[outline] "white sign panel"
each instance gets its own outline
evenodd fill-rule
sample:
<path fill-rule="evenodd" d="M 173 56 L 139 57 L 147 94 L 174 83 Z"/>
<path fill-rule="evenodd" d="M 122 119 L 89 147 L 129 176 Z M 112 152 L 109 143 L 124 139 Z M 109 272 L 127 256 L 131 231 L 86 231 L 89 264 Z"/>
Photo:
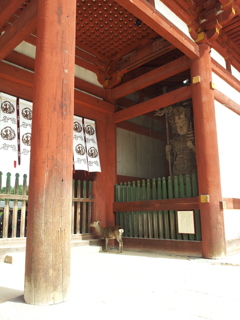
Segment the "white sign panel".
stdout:
<path fill-rule="evenodd" d="M 19 125 L 20 133 L 19 137 L 20 141 L 20 152 L 21 164 L 24 164 L 24 166 L 29 167 L 30 163 L 31 140 L 32 116 L 32 103 L 21 99 L 19 101 Z"/>
<path fill-rule="evenodd" d="M 192 211 L 177 211 L 178 227 L 178 233 L 191 234 L 195 234 L 194 221 L 194 212 Z"/>
<path fill-rule="evenodd" d="M 16 101 L 16 97 L 11 96 L 0 92 L 0 158 L 6 161 L 13 165 L 12 166 L 16 165 L 18 156 L 17 145 L 18 140 L 17 133 L 17 122 Z"/>
<path fill-rule="evenodd" d="M 83 170 L 88 171 L 87 156 L 86 151 L 86 147 L 84 133 L 83 125 L 83 121 L 81 117 L 74 116 L 73 136 L 73 142 L 74 162 L 74 166 L 75 170 Z"/>
<path fill-rule="evenodd" d="M 88 161 L 89 172 L 101 172 L 101 169 L 99 155 L 97 140 L 96 132 L 96 128 L 95 121 L 87 119 L 84 119 L 84 128 L 86 140 L 86 144 Z"/>

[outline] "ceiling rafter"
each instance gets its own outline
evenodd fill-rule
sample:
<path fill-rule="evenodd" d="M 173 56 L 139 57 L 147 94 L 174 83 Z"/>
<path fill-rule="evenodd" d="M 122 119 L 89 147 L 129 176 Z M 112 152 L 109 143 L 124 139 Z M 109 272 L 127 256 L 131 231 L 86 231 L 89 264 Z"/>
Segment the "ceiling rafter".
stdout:
<path fill-rule="evenodd" d="M 143 0 L 125 0 L 124 2 L 120 0 L 114 0 L 123 6 L 127 10 L 135 15 L 146 24 L 163 37 L 192 59 L 199 57 L 198 49 L 198 45 L 196 44 L 189 38 L 180 30 L 175 26 L 159 12 L 150 4 Z"/>
<path fill-rule="evenodd" d="M 135 92 L 153 84 L 163 80 L 177 74 L 182 72 L 190 68 L 190 61 L 188 57 L 184 56 L 151 71 L 139 77 L 117 87 L 112 90 L 112 95 L 114 99 L 117 99 L 125 96 L 131 93 Z"/>
<path fill-rule="evenodd" d="M 0 61 L 4 59 L 14 48 L 18 45 L 32 32 L 36 29 L 37 23 L 38 0 L 35 0 L 27 7 L 13 25 L 8 29 L 6 31 L 0 38 Z"/>
<path fill-rule="evenodd" d="M 13 1 L 5 0 L 1 0 L 0 3 L 0 30 L 9 19 L 19 8 L 23 4 L 23 0 L 17 0 Z"/>
<path fill-rule="evenodd" d="M 113 118 L 114 123 L 118 123 L 150 112 L 159 109 L 166 107 L 166 106 L 174 104 L 180 101 L 186 100 L 191 98 L 191 86 L 187 86 L 175 90 L 173 95 L 173 91 L 167 93 L 159 96 L 150 100 L 140 103 L 128 108 L 114 113 Z"/>

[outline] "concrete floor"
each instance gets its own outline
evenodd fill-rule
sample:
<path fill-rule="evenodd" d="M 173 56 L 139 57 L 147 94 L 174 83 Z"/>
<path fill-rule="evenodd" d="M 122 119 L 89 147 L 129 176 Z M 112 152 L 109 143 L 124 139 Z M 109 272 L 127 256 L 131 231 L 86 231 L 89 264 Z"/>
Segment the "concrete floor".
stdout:
<path fill-rule="evenodd" d="M 23 300 L 24 276 L 24 254 L 14 254 L 12 264 L 0 263 L 0 320 L 14 320 L 18 319 L 31 320 L 77 319 L 145 319 L 177 319 L 192 320 L 197 319 L 240 320 L 240 254 L 221 260 L 211 260 L 160 255 L 126 251 L 118 255 L 116 250 L 108 253 L 91 253 L 83 252 L 81 248 L 75 247 L 72 251 L 72 272 L 71 276 L 72 282 L 71 296 L 69 302 L 51 306 L 34 306 L 25 304 Z"/>

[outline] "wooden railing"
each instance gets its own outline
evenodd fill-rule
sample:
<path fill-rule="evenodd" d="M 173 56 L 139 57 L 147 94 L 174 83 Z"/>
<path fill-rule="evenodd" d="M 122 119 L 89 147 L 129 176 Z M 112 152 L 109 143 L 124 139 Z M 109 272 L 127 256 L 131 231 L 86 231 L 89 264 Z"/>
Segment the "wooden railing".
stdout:
<path fill-rule="evenodd" d="M 6 187 L 2 188 L 3 182 L 2 184 L 3 179 L 2 172 L 0 172 L 0 200 L 3 206 L 0 206 L 0 238 L 11 238 L 26 237 L 27 227 L 27 207 L 28 197 L 27 174 L 23 175 L 23 180 L 21 185 L 19 181 L 19 173 L 15 175 L 14 187 L 11 187 L 11 174 L 7 172 L 6 181 Z M 77 180 L 78 181 L 73 180 L 72 189 L 72 208 L 71 217 L 72 225 L 71 230 L 72 234 L 90 233 L 91 231 L 89 225 L 91 221 L 92 211 L 92 204 L 94 200 L 92 197 L 92 182 L 83 181 Z"/>
<path fill-rule="evenodd" d="M 140 181 L 117 184 L 115 188 L 115 202 L 113 206 L 113 211 L 116 212 L 116 224 L 121 225 L 124 230 L 124 237 L 145 238 L 165 239 L 201 241 L 201 230 L 198 191 L 196 174 L 183 176 L 163 178 L 149 180 L 149 179 Z M 194 220 L 195 234 L 184 234 L 178 232 L 178 228 L 177 211 L 194 211 Z"/>

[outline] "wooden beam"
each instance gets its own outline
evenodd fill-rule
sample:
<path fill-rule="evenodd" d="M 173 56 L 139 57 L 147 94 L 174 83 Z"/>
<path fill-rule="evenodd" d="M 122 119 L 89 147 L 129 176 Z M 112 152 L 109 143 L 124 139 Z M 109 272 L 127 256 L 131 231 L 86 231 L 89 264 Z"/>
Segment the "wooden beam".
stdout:
<path fill-rule="evenodd" d="M 133 118 L 158 109 L 163 108 L 169 105 L 191 98 L 191 86 L 186 86 L 188 87 L 183 87 L 171 92 L 162 95 L 152 99 L 135 105 L 127 109 L 122 110 L 115 113 L 113 117 L 114 122 L 117 123 L 121 122 L 125 120 Z"/>
<path fill-rule="evenodd" d="M 0 30 L 3 26 L 14 13 L 20 8 L 23 3 L 23 0 L 17 0 L 13 1 L 9 0 L 1 0 L 0 3 Z"/>
<path fill-rule="evenodd" d="M 168 41 L 184 53 L 190 58 L 193 59 L 197 58 L 199 55 L 198 49 L 198 45 L 192 40 L 188 37 L 170 21 L 153 7 L 152 5 L 143 0 L 126 0 L 124 1 L 120 0 L 116 0 L 119 4 L 134 15 L 141 20 Z"/>
<path fill-rule="evenodd" d="M 175 75 L 184 71 L 190 68 L 190 62 L 188 57 L 184 56 L 177 59 L 160 67 L 153 70 L 148 73 L 121 85 L 113 89 L 112 90 L 112 94 L 113 98 L 117 99 L 125 96 L 131 93 L 135 92 L 153 84 Z"/>
<path fill-rule="evenodd" d="M 238 104 L 234 101 L 225 95 L 221 92 L 217 90 L 214 90 L 214 99 L 221 103 L 222 104 L 226 107 L 228 108 L 239 115 L 240 115 L 240 105 Z"/>
<path fill-rule="evenodd" d="M 75 77 L 75 88 L 79 90 L 81 90 L 87 93 L 95 96 L 100 98 L 104 98 L 105 94 L 105 93 L 103 88 L 90 83 L 82 79 Z"/>
<path fill-rule="evenodd" d="M 4 59 L 8 54 L 28 36 L 32 31 L 36 29 L 37 23 L 37 19 L 38 1 L 34 0 L 31 5 L 28 6 L 17 20 L 0 38 L 0 61 Z"/>
<path fill-rule="evenodd" d="M 109 103 L 87 94 L 76 90 L 74 95 L 75 99 L 75 103 L 77 103 L 81 105 L 92 109 L 98 111 L 109 114 L 112 114 L 115 110 L 115 105 Z"/>
<path fill-rule="evenodd" d="M 23 69 L 8 64 L 3 62 L 0 62 L 0 76 L 2 79 L 6 79 L 11 81 L 14 82 L 18 83 L 27 87 L 29 87 L 33 88 L 34 73 L 32 73 Z"/>
<path fill-rule="evenodd" d="M 30 70 L 30 71 L 34 71 L 35 59 L 34 59 L 23 54 L 13 50 L 13 51 L 4 58 L 5 61 L 12 63 L 20 67 Z"/>
<path fill-rule="evenodd" d="M 162 4 L 163 3 L 173 12 L 183 21 L 186 23 L 189 23 L 190 20 L 189 13 L 187 13 L 188 7 L 187 3 L 183 2 L 181 2 L 183 6 L 183 7 L 179 5 L 176 1 L 177 0 L 162 0 Z"/>
<path fill-rule="evenodd" d="M 158 200 L 135 201 L 129 202 L 117 202 L 113 203 L 113 211 L 116 212 L 137 211 L 145 211 L 166 210 L 190 210 L 199 209 L 199 199 L 198 197 L 195 197 L 191 198 L 186 198 Z"/>
<path fill-rule="evenodd" d="M 147 128 L 130 122 L 125 121 L 117 124 L 117 128 L 120 128 L 126 130 L 142 135 L 156 139 L 162 141 L 166 141 L 165 134 L 161 134 L 158 132 L 154 130 L 151 130 Z"/>
<path fill-rule="evenodd" d="M 130 71 L 139 67 L 144 64 L 165 54 L 171 51 L 176 48 L 175 47 L 167 41 L 165 39 L 161 38 L 156 40 L 152 43 L 143 48 L 139 49 L 140 50 L 135 50 L 126 56 L 119 60 L 119 57 L 113 57 L 114 63 L 111 64 L 110 68 L 109 73 L 112 74 L 120 72 L 122 74 L 124 74 Z"/>
<path fill-rule="evenodd" d="M 0 61 L 0 79 L 4 79 L 24 86 L 30 88 L 31 90 L 33 89 L 34 73 L 28 71 L 6 63 Z M 90 95 L 86 93 L 75 90 L 74 99 L 75 97 L 75 103 L 85 106 L 98 111 L 112 114 L 115 110 L 115 105 L 111 104 L 96 97 Z M 82 80 L 82 82 L 79 78 L 79 85 L 85 85 L 85 89 L 92 92 L 97 93 L 94 89 L 96 89 L 94 85 L 92 85 L 92 89 L 89 90 L 90 87 L 87 88 L 88 84 Z M 99 88 L 102 93 L 105 93 Z M 4 92 L 8 93 L 7 91 Z"/>
<path fill-rule="evenodd" d="M 235 78 L 229 71 L 224 68 L 218 63 L 213 59 L 212 60 L 212 71 L 215 73 L 221 78 L 225 81 L 232 87 L 238 91 L 240 91 L 240 81 Z"/>
<path fill-rule="evenodd" d="M 18 97 L 29 101 L 33 101 L 33 88 L 28 87 L 23 85 L 16 82 L 13 82 L 11 81 L 0 77 L 0 92 L 2 92 Z"/>

